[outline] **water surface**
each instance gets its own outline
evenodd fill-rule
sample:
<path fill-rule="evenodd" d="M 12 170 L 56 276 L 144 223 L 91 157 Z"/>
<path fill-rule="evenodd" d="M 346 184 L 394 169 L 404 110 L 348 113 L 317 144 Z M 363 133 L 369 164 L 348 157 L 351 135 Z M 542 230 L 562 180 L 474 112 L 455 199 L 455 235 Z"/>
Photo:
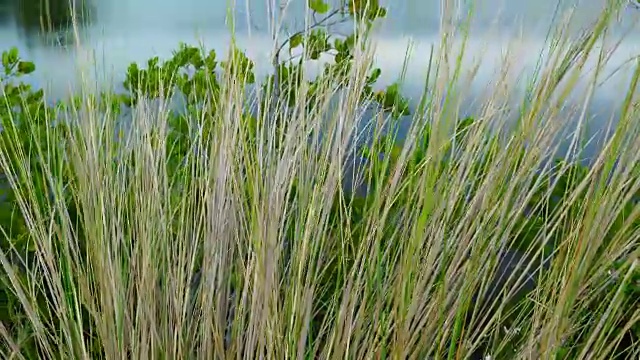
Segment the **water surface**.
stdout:
<path fill-rule="evenodd" d="M 35 61 L 39 69 L 27 81 L 46 88 L 54 99 L 63 96 L 79 81 L 78 68 L 93 70 L 82 74 L 96 79 L 105 86 L 112 87 L 122 81 L 127 66 L 133 61 L 143 62 L 153 56 L 168 57 L 180 42 L 201 43 L 222 53 L 229 45 L 231 24 L 227 20 L 230 0 L 75 0 L 74 10 L 83 22 L 79 29 L 70 28 L 69 0 L 0 0 L 0 48 L 18 47 L 25 58 Z M 525 84 L 521 79 L 522 71 L 532 68 L 548 42 L 544 39 L 551 24 L 559 24 L 571 9 L 573 14 L 570 30 L 576 32 L 593 22 L 604 4 L 602 0 L 458 0 L 460 18 L 469 10 L 474 10 L 471 35 L 464 62 L 470 70 L 475 61 L 481 61 L 475 80 L 465 87 L 469 99 L 482 99 L 489 92 L 509 46 L 512 52 L 508 56 L 512 69 L 508 77 L 515 89 L 524 90 Z M 423 0 L 389 1 L 389 16 L 378 32 L 376 60 L 384 72 L 380 83 L 387 84 L 396 80 L 401 71 L 407 46 L 413 43 L 405 87 L 406 94 L 416 101 L 422 90 L 431 46 L 438 43 L 442 9 L 439 1 Z M 286 3 L 282 1 L 245 0 L 235 3 L 235 29 L 239 43 L 257 63 L 257 72 L 264 74 L 271 70 L 268 60 L 272 49 L 269 34 L 269 16 L 267 3 Z M 640 14 L 640 10 L 628 8 L 621 14 L 620 23 L 613 28 L 611 46 L 616 37 L 627 34 L 605 70 L 611 72 L 629 59 L 640 54 L 640 33 L 634 26 Z M 619 102 L 631 76 L 626 68 L 597 89 L 590 114 L 596 127 L 604 125 Z M 293 31 L 303 26 L 304 0 L 293 0 L 287 11 L 286 29 Z M 72 44 L 75 29 L 82 42 L 80 50 Z M 463 111 L 471 112 L 474 104 L 469 100 L 463 104 Z M 582 83 L 585 90 L 588 81 Z"/>

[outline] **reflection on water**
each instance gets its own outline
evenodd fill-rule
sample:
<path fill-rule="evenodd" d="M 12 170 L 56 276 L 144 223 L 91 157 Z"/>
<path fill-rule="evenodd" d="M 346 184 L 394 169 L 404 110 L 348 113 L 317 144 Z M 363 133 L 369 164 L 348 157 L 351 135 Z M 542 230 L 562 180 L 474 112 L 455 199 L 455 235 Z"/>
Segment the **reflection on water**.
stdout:
<path fill-rule="evenodd" d="M 120 83 L 130 62 L 144 62 L 153 56 L 168 57 L 180 42 L 196 43 L 201 41 L 208 48 L 221 52 L 225 51 L 230 39 L 226 7 L 234 1 L 225 0 L 0 0 L 0 51 L 16 45 L 24 57 L 35 62 L 39 70 L 27 80 L 36 86 L 47 88 L 51 97 L 67 95 L 70 86 L 77 85 L 79 65 L 91 65 L 96 68 L 88 77 L 95 77 L 102 83 L 111 78 Z M 550 22 L 562 18 L 571 7 L 577 3 L 572 24 L 577 28 L 587 26 L 598 14 L 604 3 L 600 0 L 458 0 L 464 13 L 474 4 L 473 31 L 466 55 L 470 58 L 466 64 L 471 68 L 471 58 L 482 61 L 476 79 L 468 88 L 470 97 L 481 97 L 486 91 L 486 84 L 494 80 L 508 44 L 515 41 L 516 50 L 510 61 L 518 71 L 532 67 L 546 44 L 544 37 Z M 389 15 L 381 30 L 376 59 L 383 72 L 382 83 L 390 83 L 401 73 L 408 37 L 414 38 L 417 44 L 410 60 L 406 87 L 410 96 L 417 98 L 422 88 L 431 47 L 439 41 L 440 0 L 380 0 L 389 5 Z M 239 44 L 256 63 L 257 70 L 263 73 L 270 70 L 271 41 L 267 35 L 268 18 L 265 0 L 236 1 L 236 23 Z M 632 31 L 628 39 L 619 48 L 605 72 L 610 72 L 629 58 L 640 53 L 639 31 Z M 306 0 L 294 0 L 288 11 L 288 31 L 300 28 Z M 627 75 L 620 75 L 597 92 L 596 99 L 610 104 Z M 70 27 L 73 15 L 84 25 L 79 32 L 83 46 L 80 50 L 68 44 L 74 38 Z M 614 33 L 619 34 L 638 18 L 640 11 L 625 11 L 622 17 L 624 26 L 617 26 Z"/>
<path fill-rule="evenodd" d="M 6 46 L 1 39 L 4 35 L 15 30 L 19 35 L 19 40 L 32 46 L 66 45 L 53 41 L 57 37 L 72 40 L 67 34 L 74 15 L 84 29 L 80 29 L 80 35 L 88 35 L 97 31 L 105 34 L 154 30 L 165 33 L 177 31 L 205 32 L 209 31 L 228 32 L 228 5 L 234 5 L 235 27 L 238 32 L 268 33 L 269 19 L 268 3 L 287 3 L 285 23 L 288 32 L 302 27 L 307 0 L 291 0 L 276 2 L 261 0 L 252 1 L 224 0 L 0 0 L 0 46 Z M 567 14 L 572 13 L 571 29 L 578 30 L 592 23 L 600 13 L 606 2 L 599 0 L 406 0 L 399 1 L 380 0 L 388 9 L 388 19 L 381 27 L 385 35 L 432 36 L 438 32 L 443 9 L 441 3 L 448 1 L 457 4 L 456 14 L 461 17 L 473 11 L 472 30 L 483 32 L 490 30 L 514 36 L 519 34 L 544 36 L 550 25 L 559 23 Z M 637 9 L 626 10 L 621 17 L 622 23 L 628 25 L 634 18 L 633 13 L 640 13 Z M 613 29 L 614 34 L 622 32 L 628 26 L 620 26 Z M 326 0 L 330 5 L 345 0 Z M 633 37 L 640 38 L 636 32 Z"/>
<path fill-rule="evenodd" d="M 17 45 L 22 56 L 37 63 L 37 71 L 26 79 L 32 86 L 45 88 L 49 97 L 55 99 L 66 96 L 83 79 L 95 80 L 96 87 L 120 88 L 126 69 L 131 62 L 143 63 L 153 56 L 168 58 L 181 42 L 200 43 L 222 55 L 230 41 L 229 26 L 226 22 L 229 0 L 0 0 L 0 51 Z M 573 13 L 572 29 L 577 30 L 589 25 L 597 16 L 605 2 L 601 0 L 458 0 L 463 7 L 461 15 L 474 4 L 472 30 L 463 61 L 465 70 L 471 71 L 479 60 L 476 77 L 464 85 L 465 98 L 461 100 L 461 112 L 470 115 L 477 114 L 485 96 L 491 93 L 503 61 L 507 58 L 513 70 L 508 75 L 510 90 L 508 102 L 516 109 L 521 100 L 525 87 L 522 71 L 531 70 L 548 43 L 544 35 L 550 24 L 559 21 L 575 3 L 580 3 Z M 385 86 L 396 80 L 402 70 L 409 37 L 414 40 L 415 46 L 407 63 L 407 77 L 403 91 L 416 103 L 421 94 L 432 45 L 437 45 L 440 22 L 440 0 L 380 0 L 390 5 L 388 18 L 383 25 L 376 43 L 376 63 L 383 71 L 380 83 Z M 235 1 L 237 42 L 256 63 L 256 69 L 260 76 L 272 70 L 269 58 L 272 46 L 268 33 L 267 3 L 279 1 L 251 0 Z M 619 95 L 632 78 L 626 68 L 596 90 L 588 116 L 594 132 L 603 128 L 621 99 Z M 640 54 L 640 32 L 631 27 L 640 15 L 640 9 L 627 9 L 611 33 L 616 37 L 631 29 L 627 39 L 618 47 L 605 68 L 605 75 L 614 71 L 629 59 Z M 287 32 L 300 29 L 306 0 L 293 0 L 288 12 Z M 79 33 L 82 47 L 68 46 L 75 36 L 70 29 L 73 15 L 82 23 Z M 589 85 L 587 80 L 581 79 L 578 92 L 585 92 Z M 506 57 L 507 46 L 512 46 L 513 53 Z M 596 62 L 590 59 L 588 68 Z"/>
<path fill-rule="evenodd" d="M 6 29 L 14 26 L 26 46 L 32 48 L 36 46 L 67 46 L 74 40 L 71 31 L 74 17 L 78 24 L 83 27 L 91 24 L 94 7 L 93 0 L 0 0 L 0 26 Z"/>

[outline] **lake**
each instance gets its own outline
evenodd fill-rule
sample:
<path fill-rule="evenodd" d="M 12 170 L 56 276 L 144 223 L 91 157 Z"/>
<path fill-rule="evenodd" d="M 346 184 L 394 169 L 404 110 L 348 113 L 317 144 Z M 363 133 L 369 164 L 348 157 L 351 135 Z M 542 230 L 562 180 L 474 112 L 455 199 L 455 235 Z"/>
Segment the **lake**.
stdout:
<path fill-rule="evenodd" d="M 69 0 L 0 0 L 0 48 L 18 47 L 23 57 L 36 63 L 38 70 L 27 80 L 35 85 L 45 87 L 54 99 L 67 94 L 78 82 L 80 69 L 92 69 L 82 74 L 108 87 L 122 81 L 126 67 L 133 61 L 144 62 L 152 56 L 168 57 L 180 42 L 201 43 L 220 52 L 225 51 L 230 39 L 230 25 L 226 22 L 228 5 L 233 1 L 210 0 L 72 0 L 84 26 L 77 30 L 83 45 L 79 49 L 68 41 L 74 37 L 69 25 Z M 568 9 L 575 8 L 571 31 L 577 31 L 594 20 L 602 6 L 602 0 L 477 0 L 458 0 L 462 14 L 473 7 L 475 13 L 466 61 L 470 66 L 474 60 L 482 60 L 475 81 L 469 85 L 471 99 L 485 93 L 485 86 L 491 83 L 507 45 L 513 45 L 510 57 L 515 70 L 510 74 L 515 84 L 520 71 L 533 66 L 545 44 L 545 35 L 551 23 L 558 23 Z M 407 72 L 406 93 L 415 99 L 420 95 L 431 45 L 437 43 L 441 14 L 440 1 L 418 0 L 382 1 L 390 5 L 388 17 L 380 29 L 377 41 L 376 62 L 383 69 L 382 84 L 391 83 L 400 74 L 407 45 L 413 44 Z M 235 4 L 236 30 L 239 43 L 257 63 L 257 71 L 262 74 L 270 70 L 268 58 L 271 50 L 267 3 L 286 3 L 273 0 L 244 0 Z M 612 33 L 614 37 L 627 34 L 607 67 L 607 71 L 611 72 L 630 58 L 640 54 L 640 33 L 635 26 L 640 10 L 628 7 L 622 14 Z M 591 114 L 596 124 L 604 124 L 611 114 L 611 110 L 621 99 L 621 88 L 627 84 L 630 77 L 628 72 L 619 72 L 597 90 Z M 300 28 L 305 0 L 293 0 L 289 8 L 286 25 L 292 30 Z M 524 90 L 524 82 L 515 88 Z M 465 108 L 472 109 L 470 101 Z"/>

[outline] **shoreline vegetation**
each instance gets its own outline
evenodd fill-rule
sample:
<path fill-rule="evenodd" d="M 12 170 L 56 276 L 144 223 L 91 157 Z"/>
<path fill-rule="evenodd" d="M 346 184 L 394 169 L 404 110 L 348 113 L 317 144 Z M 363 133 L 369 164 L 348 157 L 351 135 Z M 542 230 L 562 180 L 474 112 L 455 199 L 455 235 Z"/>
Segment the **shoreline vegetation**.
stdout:
<path fill-rule="evenodd" d="M 598 20 L 577 37 L 566 37 L 560 25 L 549 33 L 549 55 L 539 65 L 518 108 L 505 110 L 510 85 L 501 74 L 474 117 L 459 118 L 459 102 L 472 71 L 459 66 L 468 36 L 465 25 L 443 27 L 442 40 L 429 59 L 424 93 L 414 110 L 400 90 L 403 79 L 382 89 L 377 83 L 382 71 L 373 62 L 371 37 L 387 10 L 376 0 L 337 1 L 309 0 L 306 26 L 275 45 L 274 72 L 264 79 L 255 78 L 253 62 L 232 42 L 225 54 L 182 43 L 170 59 L 155 59 L 128 67 L 123 94 L 81 92 L 55 104 L 46 104 L 44 91 L 20 82 L 37 68 L 13 48 L 3 52 L 0 154 L 0 356 L 4 359 L 215 359 L 227 358 L 308 359 L 632 359 L 640 357 L 640 105 L 637 91 L 640 63 L 636 61 L 628 89 L 620 89 L 619 117 L 589 168 L 576 161 L 585 145 L 583 126 L 595 86 L 579 93 L 577 82 L 598 83 L 598 69 L 587 79 L 581 78 L 587 59 L 597 55 L 599 68 L 606 64 L 607 56 L 598 46 L 624 2 L 612 2 L 604 7 Z M 333 59 L 316 78 L 308 79 L 304 65 L 327 55 Z M 412 116 L 411 127 L 402 142 L 394 137 L 394 125 L 401 116 Z M 578 99 L 574 110 L 580 120 L 568 127 L 566 99 Z M 557 158 L 559 133 L 569 140 L 569 158 Z M 333 34 L 329 24 L 352 24 L 352 34 Z M 453 1 L 443 0 L 443 17 L 453 16 Z M 179 95 L 185 107 L 176 112 L 169 105 Z M 363 121 L 369 124 L 365 140 L 360 140 Z M 375 109 L 373 119 L 364 119 L 364 109 Z M 126 122 L 117 121 L 124 110 L 132 113 Z M 463 39 L 461 48 L 451 46 L 453 37 Z M 514 125 L 506 118 L 517 113 Z"/>

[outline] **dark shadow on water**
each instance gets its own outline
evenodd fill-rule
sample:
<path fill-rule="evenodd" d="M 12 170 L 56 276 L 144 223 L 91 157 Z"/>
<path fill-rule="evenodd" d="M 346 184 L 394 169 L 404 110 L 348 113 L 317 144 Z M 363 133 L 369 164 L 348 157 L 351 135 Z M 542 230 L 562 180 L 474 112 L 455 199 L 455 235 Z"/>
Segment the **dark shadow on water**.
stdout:
<path fill-rule="evenodd" d="M 12 25 L 16 27 L 26 46 L 30 48 L 41 46 L 67 46 L 73 44 L 75 40 L 72 29 L 74 19 L 81 29 L 93 21 L 96 9 L 94 0 L 0 0 L 0 25 Z"/>

